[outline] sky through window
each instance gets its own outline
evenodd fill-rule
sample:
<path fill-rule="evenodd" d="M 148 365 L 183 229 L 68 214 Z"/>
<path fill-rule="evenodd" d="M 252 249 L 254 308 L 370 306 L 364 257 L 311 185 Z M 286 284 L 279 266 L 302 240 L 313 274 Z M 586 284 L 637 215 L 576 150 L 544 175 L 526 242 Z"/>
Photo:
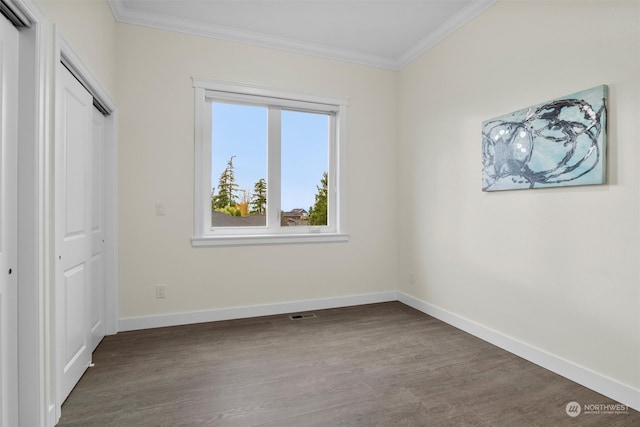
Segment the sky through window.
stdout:
<path fill-rule="evenodd" d="M 240 191 L 237 197 L 241 198 L 246 190 L 249 198 L 256 182 L 263 178 L 268 181 L 267 176 L 267 117 L 268 111 L 267 107 L 214 102 L 212 110 L 212 153 L 211 186 L 217 189 L 218 181 L 232 155 L 236 182 Z M 329 116 L 325 114 L 283 110 L 281 120 L 282 129 L 281 150 L 281 210 L 288 211 L 299 208 L 307 210 L 314 204 L 315 195 L 323 173 L 328 170 L 328 150 Z"/>

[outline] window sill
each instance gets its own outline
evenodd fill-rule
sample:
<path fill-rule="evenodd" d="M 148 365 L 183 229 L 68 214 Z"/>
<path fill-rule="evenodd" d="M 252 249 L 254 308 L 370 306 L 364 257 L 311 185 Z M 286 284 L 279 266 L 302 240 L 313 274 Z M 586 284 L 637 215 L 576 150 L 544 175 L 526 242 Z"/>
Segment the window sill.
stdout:
<path fill-rule="evenodd" d="M 324 234 L 314 234 L 294 235 L 290 234 L 276 235 L 239 235 L 196 237 L 192 238 L 191 242 L 193 247 L 209 247 L 232 246 L 242 246 L 265 245 L 318 243 L 322 243 L 345 242 L 349 240 L 349 235 L 341 233 L 328 233 Z"/>

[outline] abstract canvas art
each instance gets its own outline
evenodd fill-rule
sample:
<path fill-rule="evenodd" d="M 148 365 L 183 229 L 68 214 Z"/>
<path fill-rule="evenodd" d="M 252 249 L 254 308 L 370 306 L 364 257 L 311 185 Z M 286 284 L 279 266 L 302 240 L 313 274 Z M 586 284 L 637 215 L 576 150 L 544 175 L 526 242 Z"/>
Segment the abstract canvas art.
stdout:
<path fill-rule="evenodd" d="M 604 184 L 606 175 L 606 131 L 608 86 L 603 85 L 508 114 L 483 122 L 482 127 L 483 146 L 482 191 L 490 191 L 582 185 Z"/>

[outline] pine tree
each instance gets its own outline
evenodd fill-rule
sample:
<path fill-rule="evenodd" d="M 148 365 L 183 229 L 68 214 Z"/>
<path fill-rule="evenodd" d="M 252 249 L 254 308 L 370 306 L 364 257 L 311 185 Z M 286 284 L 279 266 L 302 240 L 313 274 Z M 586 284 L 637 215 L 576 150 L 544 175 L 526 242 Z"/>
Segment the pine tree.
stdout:
<path fill-rule="evenodd" d="M 316 193 L 314 206 L 310 207 L 308 223 L 310 225 L 327 225 L 328 188 L 328 177 L 327 172 L 324 172 L 321 181 L 321 185 L 317 187 L 318 192 Z"/>
<path fill-rule="evenodd" d="M 254 186 L 253 195 L 251 203 L 252 208 L 251 213 L 260 214 L 265 214 L 266 210 L 266 206 L 267 200 L 266 196 L 267 194 L 267 187 L 265 179 L 261 178 Z"/>
<path fill-rule="evenodd" d="M 234 207 L 236 204 L 237 193 L 239 185 L 235 183 L 233 160 L 233 158 L 237 156 L 231 156 L 224 171 L 221 173 L 218 184 L 218 194 L 213 197 L 212 204 L 213 210 L 224 209 L 227 207 Z"/>

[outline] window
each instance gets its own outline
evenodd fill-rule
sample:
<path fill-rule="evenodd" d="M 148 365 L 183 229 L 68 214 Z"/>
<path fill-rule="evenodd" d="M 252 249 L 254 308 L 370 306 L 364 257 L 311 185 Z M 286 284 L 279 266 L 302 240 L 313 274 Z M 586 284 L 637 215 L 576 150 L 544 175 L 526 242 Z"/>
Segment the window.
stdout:
<path fill-rule="evenodd" d="M 194 79 L 195 97 L 195 230 L 192 244 L 196 246 L 341 241 L 349 239 L 345 229 L 346 212 L 344 198 L 344 166 L 346 99 L 335 97 L 302 95 L 269 89 Z"/>

